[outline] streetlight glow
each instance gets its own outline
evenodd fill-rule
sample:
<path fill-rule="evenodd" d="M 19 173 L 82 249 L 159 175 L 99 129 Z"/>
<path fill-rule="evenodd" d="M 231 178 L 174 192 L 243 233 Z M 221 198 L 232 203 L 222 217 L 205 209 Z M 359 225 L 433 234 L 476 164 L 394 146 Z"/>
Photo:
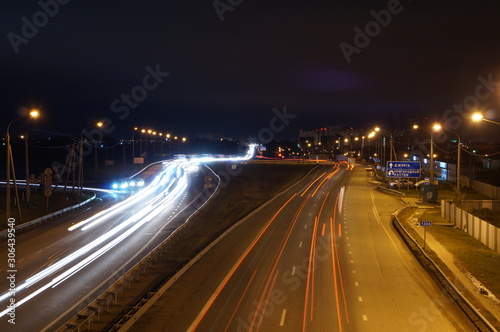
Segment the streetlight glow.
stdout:
<path fill-rule="evenodd" d="M 477 122 L 483 121 L 491 123 L 498 125 L 500 125 L 500 122 L 499 122 L 484 118 L 483 114 L 479 112 L 476 112 L 471 115 L 471 117 L 472 121 Z"/>
<path fill-rule="evenodd" d="M 37 119 L 40 115 L 40 113 L 38 109 L 32 109 L 29 114 L 30 117 L 34 119 Z"/>
<path fill-rule="evenodd" d="M 434 123 L 432 127 L 433 131 L 437 132 L 441 131 L 442 127 L 440 123 Z"/>
<path fill-rule="evenodd" d="M 483 117 L 482 113 L 478 112 L 474 112 L 471 116 L 472 121 L 477 122 L 481 121 L 483 118 Z"/>

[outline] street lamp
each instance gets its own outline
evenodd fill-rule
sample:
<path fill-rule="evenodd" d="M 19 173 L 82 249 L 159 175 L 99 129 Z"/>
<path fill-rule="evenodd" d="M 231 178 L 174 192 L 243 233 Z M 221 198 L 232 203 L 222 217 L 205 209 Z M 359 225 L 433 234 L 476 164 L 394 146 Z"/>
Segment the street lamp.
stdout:
<path fill-rule="evenodd" d="M 458 194 L 460 194 L 461 186 L 461 138 L 458 133 L 452 130 L 447 129 L 447 131 L 451 132 L 456 135 L 458 139 L 457 144 L 458 148 L 457 157 L 457 166 L 456 172 L 457 176 L 456 183 L 456 189 Z"/>
<path fill-rule="evenodd" d="M 82 130 L 80 134 L 79 164 L 79 168 L 78 185 L 79 186 L 78 193 L 78 200 L 83 191 L 83 132 L 91 128 L 93 128 L 93 126 L 92 126 Z M 97 169 L 97 148 L 96 144 L 94 144 L 95 163 L 96 171 Z M 103 122 L 98 121 L 95 125 L 96 127 L 100 128 L 103 126 Z"/>
<path fill-rule="evenodd" d="M 472 121 L 477 122 L 483 121 L 491 123 L 498 125 L 500 125 L 500 122 L 498 122 L 484 118 L 483 114 L 479 112 L 474 112 L 471 116 Z"/>
<path fill-rule="evenodd" d="M 430 170 L 429 168 L 430 176 L 430 183 L 433 184 L 434 180 L 434 160 L 435 156 L 434 153 L 434 140 L 433 135 L 434 137 L 434 132 L 439 132 L 443 129 L 440 123 L 434 123 L 432 126 L 430 131 L 428 131 L 430 134 Z M 420 127 L 417 125 L 413 125 L 413 129 L 417 129 Z"/>
<path fill-rule="evenodd" d="M 19 217 L 21 222 L 22 221 L 20 205 L 19 198 L 16 181 L 14 163 L 12 155 L 12 151 L 10 141 L 10 126 L 15 122 L 29 117 L 35 119 L 40 116 L 40 112 L 36 109 L 32 109 L 27 115 L 17 118 L 13 120 L 8 124 L 6 132 L 6 220 L 10 219 L 10 206 L 11 202 L 10 191 L 10 177 L 12 171 L 13 180 L 16 196 Z M 26 181 L 26 186 L 29 187 L 29 173 L 28 175 Z M 25 163 L 28 166 L 28 158 Z M 27 174 L 29 172 L 28 167 L 27 169 Z M 26 153 L 26 159 L 27 157 L 27 151 Z M 27 135 L 26 138 L 27 141 Z"/>
<path fill-rule="evenodd" d="M 434 132 L 438 132 L 441 131 L 442 127 L 439 123 L 434 123 L 430 132 L 431 137 L 430 148 L 430 183 L 433 184 L 434 180 L 434 144 L 433 140 Z"/>

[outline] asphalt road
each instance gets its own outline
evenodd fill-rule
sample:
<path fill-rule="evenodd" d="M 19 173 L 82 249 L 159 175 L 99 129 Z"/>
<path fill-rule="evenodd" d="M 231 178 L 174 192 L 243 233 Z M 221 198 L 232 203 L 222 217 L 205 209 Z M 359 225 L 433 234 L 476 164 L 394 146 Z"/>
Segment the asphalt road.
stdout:
<path fill-rule="evenodd" d="M 391 213 L 401 206 L 398 200 L 375 191 L 363 167 L 351 169 L 321 166 L 309 176 L 252 215 L 187 272 L 164 295 L 133 327 L 134 331 L 383 331 L 471 331 L 475 329 L 456 305 L 445 296 L 413 257 L 391 226 Z"/>
<path fill-rule="evenodd" d="M 140 194 L 124 198 L 122 195 L 104 194 L 99 203 L 91 208 L 70 215 L 27 232 L 16 234 L 15 241 L 15 277 L 16 291 L 14 296 L 8 293 L 9 281 L 6 277 L 12 274 L 7 266 L 8 250 L 7 240 L 0 243 L 0 254 L 2 258 L 0 273 L 0 301 L 3 311 L 13 296 L 19 306 L 15 312 L 15 325 L 8 322 L 10 318 L 7 314 L 0 318 L 0 331 L 31 331 L 54 330 L 74 315 L 106 289 L 125 272 L 160 243 L 192 213 L 196 207 L 189 204 L 197 197 L 197 189 L 203 189 L 202 177 L 194 178 L 180 176 L 176 169 L 169 170 L 168 165 L 159 164 L 149 168 L 142 176 L 146 183 L 152 183 Z M 68 228 L 93 217 L 91 221 L 72 231 Z M 98 217 L 102 211 L 115 211 L 110 214 Z M 87 229 L 83 228 L 100 219 L 100 222 Z M 164 174 L 164 180 L 154 178 L 159 174 Z"/>

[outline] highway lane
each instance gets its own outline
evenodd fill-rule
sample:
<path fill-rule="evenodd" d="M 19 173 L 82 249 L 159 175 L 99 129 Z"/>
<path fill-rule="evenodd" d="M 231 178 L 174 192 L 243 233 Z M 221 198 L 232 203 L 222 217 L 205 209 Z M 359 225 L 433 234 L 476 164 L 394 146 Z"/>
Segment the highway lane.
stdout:
<path fill-rule="evenodd" d="M 190 178 L 186 173 L 178 171 L 181 161 L 159 164 L 149 169 L 144 177 L 150 184 L 142 189 L 141 193 L 120 201 L 116 197 L 102 206 L 108 215 L 101 211 L 102 217 L 96 217 L 98 210 L 90 209 L 76 215 L 69 216 L 31 231 L 16 236 L 16 303 L 23 304 L 16 308 L 16 326 L 7 323 L 8 316 L 4 315 L 0 321 L 0 330 L 41 330 L 48 326 L 56 327 L 59 323 L 51 324 L 56 320 L 63 322 L 72 316 L 88 302 L 82 300 L 98 295 L 152 249 L 161 242 L 193 212 L 196 207 L 185 210 L 203 188 L 202 179 L 197 179 L 189 191 Z M 10 288 L 5 277 L 0 280 L 1 298 L 2 306 L 8 302 L 11 296 L 6 290 Z M 7 247 L 4 241 L 0 247 L 0 257 L 7 259 Z M 89 219 L 91 221 L 69 232 L 70 227 Z M 99 219 L 103 219 L 97 224 L 85 230 L 83 229 Z M 148 179 L 155 174 L 165 178 Z M 111 234 L 101 241 L 97 240 L 106 234 Z M 40 279 L 33 280 L 30 285 L 22 288 L 39 275 Z M 168 174 L 173 174 L 174 180 L 169 179 Z M 5 267 L 1 274 L 7 276 Z"/>
<path fill-rule="evenodd" d="M 249 218 L 179 281 L 136 325 L 134 330 L 177 331 L 431 331 L 470 331 L 474 328 L 456 305 L 448 300 L 409 252 L 390 225 L 390 214 L 401 206 L 397 200 L 375 191 L 363 168 L 336 171 L 332 167 L 316 172 L 316 180 L 310 178 L 298 185 Z"/>

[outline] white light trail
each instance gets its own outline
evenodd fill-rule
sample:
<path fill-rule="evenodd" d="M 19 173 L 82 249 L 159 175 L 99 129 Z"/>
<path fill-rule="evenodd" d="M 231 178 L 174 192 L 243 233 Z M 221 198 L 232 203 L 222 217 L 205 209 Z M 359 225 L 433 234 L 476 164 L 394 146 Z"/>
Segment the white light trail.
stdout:
<path fill-rule="evenodd" d="M 250 145 L 249 152 L 243 157 L 213 158 L 209 157 L 197 158 L 190 160 L 179 160 L 163 163 L 165 167 L 155 179 L 149 185 L 126 200 L 116 204 L 112 207 L 100 212 L 95 215 L 72 226 L 68 230 L 72 231 L 83 226 L 82 231 L 99 223 L 111 219 L 121 212 L 137 210 L 134 214 L 93 241 L 32 276 L 16 287 L 17 296 L 19 297 L 19 292 L 26 289 L 57 272 L 76 260 L 82 258 L 78 263 L 64 271 L 49 282 L 15 302 L 17 308 L 49 288 L 53 288 L 60 284 L 121 242 L 136 231 L 144 224 L 155 218 L 180 197 L 188 188 L 187 174 L 197 166 L 201 160 L 205 161 L 238 161 L 251 159 L 255 151 L 255 145 Z M 0 303 L 12 295 L 8 292 L 0 296 Z M 0 318 L 8 313 L 9 309 L 0 312 Z M 97 250 L 85 257 L 83 257 L 93 250 Z"/>

